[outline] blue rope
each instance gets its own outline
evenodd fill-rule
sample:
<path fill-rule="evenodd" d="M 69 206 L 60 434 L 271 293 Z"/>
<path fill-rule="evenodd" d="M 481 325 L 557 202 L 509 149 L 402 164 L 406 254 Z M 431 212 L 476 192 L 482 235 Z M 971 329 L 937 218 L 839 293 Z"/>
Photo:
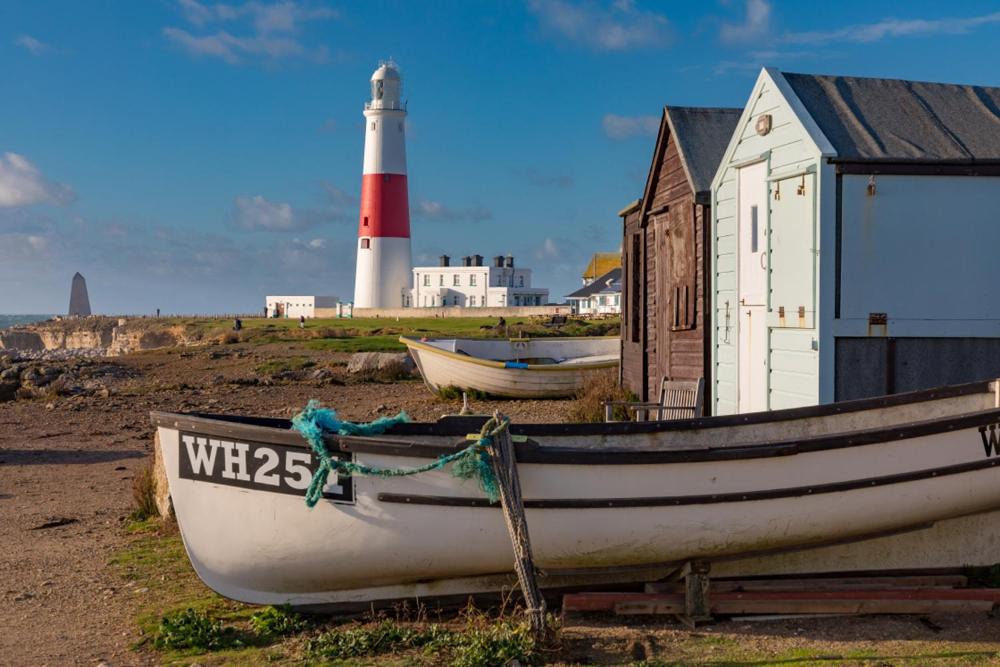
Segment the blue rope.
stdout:
<path fill-rule="evenodd" d="M 499 488 L 490 461 L 490 455 L 487 448 L 492 442 L 492 435 L 498 430 L 506 427 L 509 422 L 505 420 L 494 429 L 490 429 L 496 422 L 492 419 L 485 425 L 478 441 L 459 451 L 439 458 L 432 463 L 413 468 L 380 468 L 350 461 L 342 461 L 330 455 L 323 440 L 324 433 L 365 436 L 381 434 L 395 425 L 410 421 L 404 411 L 393 417 L 381 417 L 372 422 L 365 424 L 341 421 L 334 410 L 320 407 L 317 401 L 311 400 L 303 411 L 292 419 L 292 428 L 302 434 L 320 461 L 306 492 L 306 506 L 312 508 L 317 504 L 331 472 L 341 476 L 371 476 L 385 478 L 408 476 L 440 469 L 453 462 L 451 475 L 463 479 L 476 478 L 481 489 L 493 503 L 499 499 Z"/>

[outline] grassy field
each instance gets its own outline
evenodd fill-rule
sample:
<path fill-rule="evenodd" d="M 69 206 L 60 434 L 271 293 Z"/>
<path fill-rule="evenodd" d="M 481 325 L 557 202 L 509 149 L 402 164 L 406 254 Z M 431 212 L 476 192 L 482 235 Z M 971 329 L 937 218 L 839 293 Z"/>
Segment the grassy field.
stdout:
<path fill-rule="evenodd" d="M 260 343 L 288 342 L 305 344 L 309 349 L 342 352 L 381 351 L 401 351 L 406 348 L 398 340 L 399 336 L 451 338 L 586 336 L 618 335 L 620 322 L 617 318 L 593 320 L 571 318 L 566 324 L 559 327 L 549 327 L 544 325 L 548 318 L 509 318 L 505 332 L 496 328 L 497 318 L 401 318 L 315 319 L 307 320 L 304 328 L 300 328 L 297 319 L 243 319 L 243 331 L 233 333 L 231 321 L 207 318 L 164 318 L 155 322 L 165 326 L 181 328 L 190 335 L 227 342 L 246 341 Z"/>

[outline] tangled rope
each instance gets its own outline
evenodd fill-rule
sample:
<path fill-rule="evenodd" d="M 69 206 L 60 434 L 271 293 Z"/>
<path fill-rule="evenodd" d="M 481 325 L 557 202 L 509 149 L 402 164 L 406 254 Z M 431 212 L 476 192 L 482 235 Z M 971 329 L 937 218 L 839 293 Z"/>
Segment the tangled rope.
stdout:
<path fill-rule="evenodd" d="M 305 409 L 293 418 L 292 427 L 304 437 L 319 460 L 319 464 L 306 491 L 305 501 L 308 507 L 314 507 L 322 497 L 322 490 L 326 485 L 331 471 L 339 476 L 369 476 L 385 478 L 408 476 L 441 469 L 453 463 L 451 474 L 459 479 L 476 479 L 480 488 L 493 503 L 501 497 L 487 449 L 496 433 L 507 428 L 509 419 L 498 423 L 493 418 L 484 425 L 478 441 L 455 453 L 443 456 L 431 463 L 413 468 L 383 468 L 338 459 L 330 455 L 323 440 L 324 433 L 367 436 L 381 434 L 395 425 L 410 421 L 404 411 L 393 417 L 383 417 L 366 424 L 341 421 L 334 410 L 320 407 L 317 401 L 311 400 Z"/>
<path fill-rule="evenodd" d="M 531 629 L 536 638 L 543 639 L 547 631 L 545 623 L 546 603 L 538 587 L 517 468 L 514 446 L 509 430 L 509 419 L 496 412 L 482 427 L 477 441 L 460 451 L 440 457 L 432 463 L 412 468 L 381 468 L 335 458 L 330 455 L 323 440 L 324 433 L 336 433 L 340 435 L 376 435 L 410 419 L 402 411 L 396 417 L 383 417 L 366 425 L 338 420 L 334 410 L 321 408 L 317 401 L 310 401 L 305 409 L 293 418 L 292 425 L 308 442 L 320 461 L 306 492 L 306 505 L 311 508 L 322 498 L 322 491 L 331 472 L 341 476 L 365 475 L 384 478 L 408 476 L 443 468 L 452 463 L 451 475 L 463 479 L 476 478 L 481 489 L 492 502 L 500 501 L 515 557 L 514 567 L 525 601 Z"/>

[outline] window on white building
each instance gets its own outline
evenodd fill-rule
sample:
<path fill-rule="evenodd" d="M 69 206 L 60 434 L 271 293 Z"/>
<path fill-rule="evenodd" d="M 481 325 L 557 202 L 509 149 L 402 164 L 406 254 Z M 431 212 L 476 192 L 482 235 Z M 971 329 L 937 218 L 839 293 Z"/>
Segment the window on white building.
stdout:
<path fill-rule="evenodd" d="M 444 274 L 440 274 L 439 277 L 439 286 L 444 286 Z"/>
<path fill-rule="evenodd" d="M 476 286 L 476 275 L 474 274 L 470 274 L 469 279 L 469 285 L 472 286 Z"/>
<path fill-rule="evenodd" d="M 370 239 L 368 238 L 362 238 L 360 242 L 360 247 L 363 249 L 369 249 L 370 247 Z"/>
<path fill-rule="evenodd" d="M 476 305 L 476 300 L 477 300 L 475 295 L 473 295 L 469 297 L 469 305 L 473 307 L 477 306 Z"/>
<path fill-rule="evenodd" d="M 518 286 L 523 288 L 524 284 L 524 278 L 523 274 L 522 274 L 518 276 Z"/>
<path fill-rule="evenodd" d="M 454 274 L 453 277 L 453 286 L 460 286 L 461 284 L 461 278 L 460 274 Z"/>
<path fill-rule="evenodd" d="M 426 286 L 430 286 L 430 275 L 428 274 L 424 274 L 423 279 L 423 285 Z"/>

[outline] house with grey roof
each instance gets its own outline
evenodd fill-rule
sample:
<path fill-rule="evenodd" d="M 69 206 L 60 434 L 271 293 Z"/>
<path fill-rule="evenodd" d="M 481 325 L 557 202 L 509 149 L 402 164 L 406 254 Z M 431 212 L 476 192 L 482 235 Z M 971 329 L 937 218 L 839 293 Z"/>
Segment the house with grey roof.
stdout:
<path fill-rule="evenodd" d="M 593 280 L 588 284 L 568 295 L 567 298 L 574 314 L 585 315 L 592 315 L 619 314 L 621 310 L 621 277 L 622 271 L 621 267 L 616 267 Z"/>
<path fill-rule="evenodd" d="M 712 330 L 710 400 L 716 415 L 812 405 L 1000 376 L 1000 303 L 994 287 L 1000 283 L 1000 264 L 995 257 L 1000 241 L 1000 88 L 882 79 L 794 74 L 767 68 L 760 73 L 712 182 L 711 285 Z"/>

